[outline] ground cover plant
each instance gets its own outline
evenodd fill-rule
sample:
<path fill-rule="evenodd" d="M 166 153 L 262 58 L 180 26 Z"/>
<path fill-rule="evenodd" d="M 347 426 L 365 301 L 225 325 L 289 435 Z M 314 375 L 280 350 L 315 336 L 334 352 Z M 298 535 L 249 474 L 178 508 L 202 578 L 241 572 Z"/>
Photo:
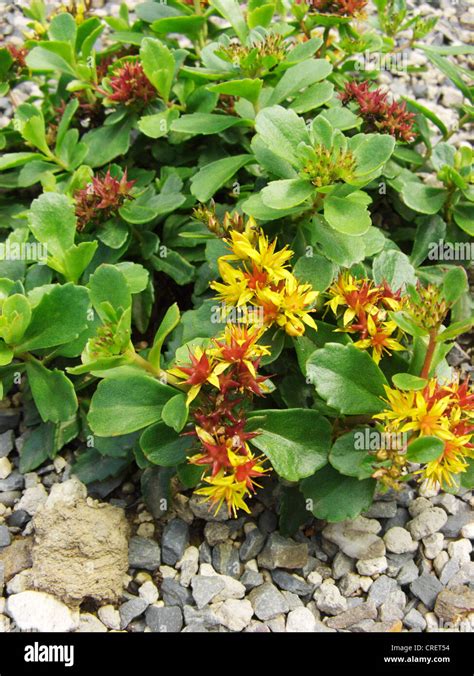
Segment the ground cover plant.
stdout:
<path fill-rule="evenodd" d="M 366 2 L 358 0 L 277 1 L 143 2 L 132 22 L 124 3 L 118 17 L 97 18 L 86 2 L 75 1 L 48 15 L 41 0 L 34 0 L 26 11 L 31 23 L 23 45 L 7 44 L 0 49 L 1 92 L 5 96 L 25 80 L 35 82 L 37 93 L 17 106 L 11 123 L 1 133 L 0 375 L 5 407 L 21 406 L 30 433 L 21 451 L 21 471 L 32 471 L 71 443 L 77 450 L 76 474 L 87 484 L 141 468 L 144 496 L 157 510 L 166 509 L 172 491 L 195 491 L 213 509 L 252 511 L 252 497 L 273 473 L 281 479 L 280 508 L 283 529 L 291 533 L 312 514 L 330 522 L 354 517 L 368 508 L 377 489 L 398 488 L 410 480 L 437 482 L 447 492 L 474 485 L 473 394 L 471 386 L 445 360 L 457 338 L 473 327 L 468 274 L 474 219 L 471 148 L 452 144 L 454 132 L 473 121 L 473 93 L 468 72 L 452 58 L 469 52 L 468 46 L 424 46 L 434 21 L 408 14 L 403 0 L 377 0 L 369 21 Z M 387 61 L 406 50 L 420 50 L 464 94 L 457 128 L 448 128 L 430 109 L 379 86 L 372 60 Z"/>

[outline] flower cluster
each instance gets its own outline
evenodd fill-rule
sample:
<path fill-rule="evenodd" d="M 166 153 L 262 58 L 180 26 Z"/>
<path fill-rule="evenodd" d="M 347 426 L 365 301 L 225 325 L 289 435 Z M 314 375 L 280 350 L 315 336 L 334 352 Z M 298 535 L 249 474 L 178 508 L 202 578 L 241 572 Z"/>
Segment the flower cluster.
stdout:
<path fill-rule="evenodd" d="M 26 57 L 30 51 L 26 47 L 22 46 L 18 47 L 11 43 L 10 43 L 5 46 L 13 60 L 13 69 L 15 70 L 16 76 L 20 74 L 22 70 L 26 68 Z"/>
<path fill-rule="evenodd" d="M 412 292 L 412 296 L 407 303 L 406 309 L 412 318 L 419 327 L 428 331 L 439 327 L 443 322 L 449 311 L 450 307 L 446 300 L 441 296 L 441 288 L 433 284 L 429 284 L 425 287 L 420 285 Z"/>
<path fill-rule="evenodd" d="M 246 75 L 255 77 L 258 75 L 269 71 L 285 58 L 287 48 L 282 35 L 270 33 L 263 38 L 255 41 L 250 45 L 244 45 L 237 43 L 231 43 L 230 45 L 221 47 L 216 52 L 217 55 L 239 67 Z"/>
<path fill-rule="evenodd" d="M 379 89 L 369 90 L 369 81 L 359 83 L 352 81 L 346 83 L 344 91 L 339 95 L 344 105 L 354 100 L 358 108 L 358 114 L 364 119 L 368 131 L 390 134 L 400 141 L 411 142 L 414 138 L 413 126 L 415 115 L 407 111 L 405 101 L 401 104 L 395 101 L 389 103 L 387 93 Z"/>
<path fill-rule="evenodd" d="M 116 103 L 120 103 L 126 106 L 144 107 L 151 101 L 157 98 L 157 92 L 147 77 L 140 62 L 135 60 L 123 61 L 115 71 L 108 77 L 106 81 L 112 91 L 111 92 L 100 89 L 98 91 L 105 96 L 107 102 Z"/>
<path fill-rule="evenodd" d="M 367 0 L 308 0 L 308 4 L 312 7 L 311 8 L 319 13 L 325 13 L 336 14 L 342 16 L 356 16 L 361 13 L 367 4 Z"/>
<path fill-rule="evenodd" d="M 136 181 L 128 181 L 126 169 L 120 181 L 112 176 L 109 169 L 103 177 L 94 176 L 89 184 L 83 189 L 75 191 L 74 196 L 78 231 L 82 231 L 90 223 L 98 224 L 102 223 L 114 215 L 127 199 L 131 198 L 130 191 Z"/>
<path fill-rule="evenodd" d="M 394 293 L 387 284 L 377 285 L 371 280 L 354 278 L 349 272 L 343 272 L 328 290 L 330 297 L 326 304 L 338 318 L 342 312 L 342 328 L 337 330 L 357 335 L 355 346 L 361 349 L 372 349 L 372 359 L 378 364 L 384 353 L 391 354 L 391 351 L 399 351 L 405 349 L 399 341 L 401 332 L 394 321 L 388 319 L 388 311 L 399 311 L 403 305 L 400 291 Z"/>
<path fill-rule="evenodd" d="M 457 379 L 449 384 L 440 384 L 437 379 L 432 379 L 421 391 L 403 391 L 386 387 L 388 408 L 373 417 L 385 423 L 385 431 L 391 433 L 405 433 L 410 435 L 408 445 L 414 440 L 424 436 L 438 437 L 444 444 L 444 449 L 440 455 L 426 464 L 418 473 L 422 478 L 445 487 L 455 486 L 455 476 L 464 473 L 469 466 L 468 459 L 474 457 L 474 444 L 470 443 L 474 429 L 474 391 L 469 386 L 467 380 L 461 384 Z M 400 475 L 407 463 L 400 452 L 396 469 L 393 464 L 376 471 L 377 477 L 389 485 Z"/>
<path fill-rule="evenodd" d="M 269 353 L 268 348 L 257 343 L 263 333 L 263 329 L 228 323 L 222 335 L 214 339 L 205 350 L 198 347 L 190 353 L 190 364 L 169 369 L 170 374 L 179 378 L 185 378 L 184 383 L 190 386 L 187 399 L 189 404 L 199 397 L 198 404 L 193 413 L 195 424 L 192 434 L 196 436 L 201 445 L 201 450 L 187 460 L 192 464 L 203 467 L 203 479 L 207 486 L 199 488 L 196 493 L 203 496 L 218 511 L 225 500 L 230 515 L 236 516 L 237 508 L 249 512 L 245 499 L 260 485 L 254 481 L 268 471 L 262 464 L 262 457 L 254 456 L 247 442 L 257 434 L 245 430 L 247 423 L 245 405 L 254 395 L 263 396 L 267 390 L 265 383 L 266 378 L 257 374 L 261 358 Z"/>
<path fill-rule="evenodd" d="M 322 145 L 317 145 L 311 153 L 311 157 L 308 161 L 301 173 L 305 177 L 309 178 L 315 187 L 321 187 L 326 186 L 343 181 L 348 181 L 353 177 L 356 166 L 355 158 L 351 152 L 343 150 L 339 148 L 328 149 Z"/>
<path fill-rule="evenodd" d="M 270 241 L 256 225 L 251 217 L 247 222 L 244 232 L 232 230 L 225 240 L 230 248 L 231 253 L 220 258 L 217 265 L 223 282 L 211 282 L 211 288 L 217 291 L 219 299 L 229 307 L 247 305 L 261 309 L 262 322 L 267 328 L 273 325 L 284 329 L 289 336 L 301 336 L 305 330 L 305 325 L 316 328 L 316 324 L 310 315 L 314 303 L 318 295 L 309 284 L 300 284 L 288 268 L 288 262 L 294 253 L 286 246 L 276 251 L 277 240 Z"/>

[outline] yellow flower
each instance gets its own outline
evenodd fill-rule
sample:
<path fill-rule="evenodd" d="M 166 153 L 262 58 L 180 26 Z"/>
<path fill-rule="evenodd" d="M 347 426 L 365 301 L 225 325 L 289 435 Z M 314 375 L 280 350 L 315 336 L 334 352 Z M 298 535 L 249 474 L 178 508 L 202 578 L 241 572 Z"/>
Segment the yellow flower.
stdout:
<path fill-rule="evenodd" d="M 467 446 L 472 435 L 468 435 L 457 437 L 452 434 L 450 439 L 446 441 L 444 450 L 440 457 L 428 463 L 423 469 L 418 471 L 422 479 L 426 479 L 433 484 L 439 484 L 441 487 L 446 486 L 451 487 L 456 484 L 452 476 L 465 472 L 468 467 L 467 458 L 473 458 L 474 454 L 473 450 Z"/>
<path fill-rule="evenodd" d="M 299 284 L 295 277 L 291 274 L 285 281 L 277 318 L 276 323 L 285 329 L 286 333 L 292 336 L 298 336 L 303 335 L 305 330 L 304 323 L 317 331 L 317 326 L 314 320 L 309 313 L 312 312 L 311 307 L 314 303 L 319 293 L 312 290 L 311 284 Z"/>
<path fill-rule="evenodd" d="M 367 326 L 369 337 L 355 342 L 354 346 L 360 349 L 367 349 L 372 348 L 372 359 L 378 364 L 384 353 L 391 354 L 391 351 L 400 351 L 406 348 L 396 340 L 390 336 L 399 329 L 394 321 L 383 322 L 379 324 L 375 322 L 372 316 L 368 314 L 367 321 Z"/>
<path fill-rule="evenodd" d="M 362 311 L 373 314 L 378 312 L 375 302 L 380 290 L 371 283 L 373 282 L 362 279 L 356 279 L 348 272 L 344 272 L 339 277 L 331 286 L 327 291 L 332 298 L 325 304 L 330 307 L 333 313 L 337 316 L 339 306 L 343 305 L 347 306 L 343 318 L 343 325 L 346 326 Z"/>
<path fill-rule="evenodd" d="M 211 282 L 210 287 L 218 293 L 219 298 L 227 304 L 240 306 L 248 302 L 253 297 L 254 291 L 248 287 L 248 282 L 244 275 L 243 271 L 234 268 L 221 257 L 218 262 L 219 271 L 223 282 Z"/>
<path fill-rule="evenodd" d="M 225 500 L 227 504 L 229 516 L 233 514 L 236 518 L 238 509 L 242 509 L 249 514 L 250 510 L 245 501 L 245 497 L 249 492 L 244 481 L 237 481 L 234 474 L 225 475 L 222 469 L 218 474 L 213 477 L 204 477 L 204 481 L 210 485 L 196 490 L 195 493 L 205 497 L 204 502 L 210 501 L 212 509 L 214 506 L 216 515 Z"/>
<path fill-rule="evenodd" d="M 199 393 L 202 386 L 207 382 L 219 389 L 218 366 L 209 359 L 207 353 L 203 351 L 201 347 L 197 346 L 192 354 L 190 351 L 190 362 L 189 366 L 181 366 L 169 369 L 167 372 L 180 378 L 185 378 L 185 383 L 191 385 L 187 395 L 187 404 L 191 403 Z"/>
<path fill-rule="evenodd" d="M 293 256 L 293 252 L 286 246 L 276 252 L 277 239 L 270 242 L 266 236 L 260 231 L 256 240 L 253 230 L 251 235 L 234 231 L 231 231 L 229 244 L 233 253 L 222 258 L 228 260 L 239 260 L 252 262 L 260 270 L 264 270 L 268 275 L 270 281 L 277 282 L 288 276 L 289 272 L 287 269 L 289 259 Z"/>

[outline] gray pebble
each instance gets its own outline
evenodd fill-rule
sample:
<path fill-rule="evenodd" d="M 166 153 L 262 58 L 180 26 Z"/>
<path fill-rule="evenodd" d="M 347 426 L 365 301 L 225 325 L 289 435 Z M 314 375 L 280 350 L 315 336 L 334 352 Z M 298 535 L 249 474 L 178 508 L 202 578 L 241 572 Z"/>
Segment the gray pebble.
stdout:
<path fill-rule="evenodd" d="M 238 550 L 230 543 L 222 543 L 213 547 L 212 556 L 212 564 L 216 571 L 221 574 L 228 575 L 237 579 L 240 577 L 241 571 L 241 567 Z"/>
<path fill-rule="evenodd" d="M 410 590 L 416 597 L 420 599 L 425 606 L 429 609 L 433 609 L 437 595 L 442 591 L 443 586 L 436 576 L 425 573 L 419 577 L 413 582 L 410 585 Z"/>
<path fill-rule="evenodd" d="M 249 598 L 256 616 L 261 620 L 266 621 L 275 618 L 282 613 L 286 613 L 290 610 L 286 599 L 276 587 L 270 583 L 266 583 L 250 591 Z"/>
<path fill-rule="evenodd" d="M 368 599 L 370 600 L 378 607 L 388 598 L 389 594 L 397 590 L 398 586 L 395 580 L 385 575 L 380 575 L 372 584 L 368 593 Z"/>
<path fill-rule="evenodd" d="M 122 605 L 121 605 L 119 609 L 121 621 L 121 628 L 124 629 L 136 618 L 143 614 L 148 606 L 148 602 L 141 598 L 137 598 L 131 599 Z"/>
<path fill-rule="evenodd" d="M 241 561 L 245 562 L 250 560 L 256 558 L 263 548 L 266 540 L 266 535 L 260 531 L 260 529 L 256 527 L 248 532 L 245 539 L 240 548 L 239 554 Z"/>
<path fill-rule="evenodd" d="M 6 546 L 10 545 L 11 541 L 11 536 L 7 526 L 3 525 L 0 525 L 0 548 L 6 547 Z"/>
<path fill-rule="evenodd" d="M 161 540 L 161 550 L 162 560 L 165 564 L 173 566 L 182 558 L 185 550 L 189 543 L 189 525 L 179 518 L 175 518 L 168 522 L 165 526 Z"/>
<path fill-rule="evenodd" d="M 180 608 L 176 606 L 168 607 L 161 607 L 154 605 L 148 607 L 145 615 L 147 627 L 149 627 L 152 632 L 167 633 L 175 633 L 181 631 L 183 624 L 183 614 Z"/>
<path fill-rule="evenodd" d="M 305 596 L 311 594 L 314 590 L 314 586 L 306 582 L 302 579 L 283 570 L 278 569 L 271 572 L 274 583 L 282 590 L 285 590 L 301 596 Z"/>
<path fill-rule="evenodd" d="M 166 606 L 176 606 L 183 607 L 192 604 L 193 600 L 191 590 L 182 586 L 179 582 L 171 578 L 166 578 L 162 581 L 160 589 L 162 598 Z"/>
<path fill-rule="evenodd" d="M 129 546 L 129 564 L 131 568 L 143 569 L 153 571 L 157 569 L 160 565 L 160 547 L 155 541 L 148 538 L 144 538 L 139 536 L 135 536 L 130 539 Z"/>

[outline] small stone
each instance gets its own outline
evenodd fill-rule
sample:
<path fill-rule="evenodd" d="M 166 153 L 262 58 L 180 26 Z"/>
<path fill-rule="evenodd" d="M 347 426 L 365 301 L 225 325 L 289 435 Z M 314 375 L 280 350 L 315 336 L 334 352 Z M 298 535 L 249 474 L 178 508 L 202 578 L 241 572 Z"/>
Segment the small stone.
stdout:
<path fill-rule="evenodd" d="M 274 633 L 284 633 L 286 630 L 285 614 L 281 614 L 276 617 L 272 619 L 267 621 L 267 623 L 273 634 Z"/>
<path fill-rule="evenodd" d="M 427 625 L 426 621 L 423 616 L 419 611 L 413 608 L 405 615 L 403 621 L 406 627 L 411 630 L 419 632 L 424 631 Z"/>
<path fill-rule="evenodd" d="M 350 572 L 345 575 L 341 579 L 339 583 L 339 587 L 342 594 L 346 597 L 350 597 L 361 589 L 361 577 L 360 575 Z"/>
<path fill-rule="evenodd" d="M 314 591 L 314 587 L 306 582 L 304 579 L 296 575 L 293 575 L 283 570 L 276 570 L 272 571 L 272 578 L 274 582 L 281 590 L 285 590 L 293 593 L 299 596 L 305 596 L 310 594 Z"/>
<path fill-rule="evenodd" d="M 116 631 L 120 630 L 121 622 L 120 614 L 118 610 L 113 606 L 109 604 L 102 607 L 98 609 L 98 616 L 101 622 L 107 627 L 112 630 Z"/>
<path fill-rule="evenodd" d="M 199 563 L 212 563 L 212 552 L 211 548 L 207 542 L 203 541 L 199 547 Z"/>
<path fill-rule="evenodd" d="M 199 552 L 197 548 L 193 546 L 189 546 L 180 561 L 176 564 L 176 568 L 180 571 L 180 584 L 185 587 L 188 587 L 192 579 L 196 574 L 199 568 Z"/>
<path fill-rule="evenodd" d="M 158 599 L 159 593 L 157 588 L 154 583 L 150 579 L 141 585 L 139 589 L 139 596 L 149 604 L 155 603 Z"/>
<path fill-rule="evenodd" d="M 8 598 L 6 610 L 8 614 L 15 622 L 20 631 L 59 632 L 69 632 L 75 630 L 79 623 L 79 614 L 70 610 L 65 604 L 49 594 L 35 591 L 26 591 L 12 595 Z"/>
<path fill-rule="evenodd" d="M 240 580 L 245 587 L 247 591 L 249 591 L 256 587 L 260 586 L 264 583 L 263 576 L 259 573 L 255 571 L 249 570 L 245 570 L 243 574 L 240 579 Z"/>
<path fill-rule="evenodd" d="M 433 566 L 437 575 L 439 577 L 444 567 L 448 561 L 449 557 L 447 552 L 443 550 L 436 557 L 433 561 Z"/>
<path fill-rule="evenodd" d="M 443 568 L 441 573 L 439 577 L 441 584 L 444 586 L 448 585 L 454 576 L 460 571 L 461 565 L 459 561 L 455 559 L 450 559 Z"/>
<path fill-rule="evenodd" d="M 168 607 L 162 607 L 155 605 L 150 605 L 147 610 L 145 615 L 147 627 L 149 627 L 152 632 L 165 633 L 176 633 L 181 631 L 183 624 L 183 614 L 180 608 L 176 606 Z"/>
<path fill-rule="evenodd" d="M 212 554 L 212 563 L 216 571 L 222 574 L 231 576 L 236 578 L 240 577 L 241 567 L 238 551 L 231 543 L 227 542 L 214 546 Z"/>
<path fill-rule="evenodd" d="M 268 534 L 276 530 L 278 524 L 278 520 L 276 515 L 273 511 L 269 510 L 265 510 L 259 517 L 258 522 L 258 526 L 261 531 Z"/>
<path fill-rule="evenodd" d="M 286 590 L 282 590 L 283 595 L 288 604 L 290 611 L 299 608 L 304 607 L 302 600 L 295 594 Z"/>
<path fill-rule="evenodd" d="M 338 588 L 333 584 L 324 583 L 314 592 L 314 599 L 318 609 L 328 615 L 336 615 L 347 610 L 347 600 L 341 594 Z"/>
<path fill-rule="evenodd" d="M 264 623 L 257 620 L 251 620 L 249 624 L 244 631 L 247 633 L 271 633 L 270 628 Z"/>
<path fill-rule="evenodd" d="M 312 571 L 307 577 L 307 581 L 315 588 L 319 587 L 322 583 L 323 579 L 321 574 L 320 573 L 316 571 Z"/>
<path fill-rule="evenodd" d="M 385 524 L 385 527 L 387 531 L 391 528 L 396 526 L 400 527 L 404 527 L 409 518 L 408 510 L 403 507 L 398 507 L 395 516 L 387 520 Z"/>
<path fill-rule="evenodd" d="M 10 527 L 22 528 L 31 520 L 31 516 L 24 510 L 17 510 L 10 514 L 7 518 L 7 522 Z"/>
<path fill-rule="evenodd" d="M 182 608 L 186 605 L 190 605 L 193 601 L 191 590 L 182 586 L 178 581 L 172 578 L 165 578 L 161 584 L 160 590 L 165 606 L 178 606 Z"/>
<path fill-rule="evenodd" d="M 394 622 L 398 620 L 402 620 L 404 616 L 404 611 L 406 604 L 406 596 L 403 591 L 397 589 L 389 594 L 387 599 L 380 608 L 379 612 L 380 620 L 383 622 Z"/>
<path fill-rule="evenodd" d="M 356 567 L 359 574 L 365 576 L 371 576 L 382 573 L 387 569 L 388 563 L 386 557 L 382 556 L 383 557 L 379 557 L 371 559 L 360 560 L 356 563 Z"/>
<path fill-rule="evenodd" d="M 241 546 L 239 553 L 241 561 L 245 562 L 252 559 L 256 558 L 263 548 L 266 540 L 267 536 L 256 527 L 247 533 L 244 541 Z"/>
<path fill-rule="evenodd" d="M 22 497 L 15 507 L 17 509 L 25 511 L 32 516 L 35 515 L 40 505 L 42 505 L 46 502 L 48 495 L 43 485 L 39 484 L 26 489 Z"/>
<path fill-rule="evenodd" d="M 332 577 L 336 580 L 340 579 L 345 575 L 353 570 L 354 564 L 354 560 L 344 554 L 343 552 L 339 551 L 334 558 L 332 564 Z"/>
<path fill-rule="evenodd" d="M 472 522 L 465 524 L 461 529 L 461 535 L 465 538 L 472 540 L 474 539 L 474 522 Z"/>
<path fill-rule="evenodd" d="M 399 585 L 402 586 L 409 584 L 414 581 L 419 577 L 419 570 L 417 566 L 413 560 L 411 560 L 404 564 L 400 570 L 396 578 Z"/>
<path fill-rule="evenodd" d="M 227 521 L 229 517 L 227 507 L 223 504 L 216 513 L 214 509 L 209 510 L 209 505 L 198 496 L 193 494 L 189 501 L 188 506 L 195 517 L 208 521 Z"/>
<path fill-rule="evenodd" d="M 137 536 L 139 536 L 145 538 L 153 538 L 153 537 L 155 533 L 155 527 L 153 523 L 146 522 L 140 524 L 137 530 Z"/>
<path fill-rule="evenodd" d="M 215 613 L 222 625 L 226 627 L 231 631 L 239 632 L 244 630 L 248 625 L 254 613 L 252 605 L 250 601 L 246 599 L 242 600 L 232 599 L 228 599 L 221 604 L 215 611 Z"/>
<path fill-rule="evenodd" d="M 383 538 L 388 551 L 397 554 L 401 554 L 416 551 L 418 546 L 416 542 L 414 542 L 409 532 L 403 528 L 399 527 L 391 527 L 385 534 Z"/>
<path fill-rule="evenodd" d="M 0 480 L 6 479 L 11 473 L 12 471 L 12 465 L 10 461 L 7 457 L 1 457 L 0 455 Z"/>
<path fill-rule="evenodd" d="M 336 523 L 332 523 L 326 526 L 323 531 L 323 536 L 331 542 L 338 545 L 341 550 L 349 557 L 357 559 L 372 559 L 382 557 L 385 553 L 385 546 L 383 541 L 377 534 L 381 528 L 379 522 L 373 519 L 367 519 L 363 517 L 357 517 L 355 520 Z"/>
<path fill-rule="evenodd" d="M 368 599 L 374 603 L 377 608 L 384 602 L 386 601 L 391 593 L 398 589 L 397 582 L 392 578 L 385 575 L 382 575 L 376 579 L 371 586 L 368 595 Z"/>
<path fill-rule="evenodd" d="M 219 575 L 217 576 L 224 584 L 224 589 L 218 593 L 218 595 L 214 598 L 214 602 L 223 601 L 230 599 L 242 599 L 245 595 L 246 589 L 243 583 L 229 576 L 225 575 Z"/>
<path fill-rule="evenodd" d="M 142 598 L 136 598 L 131 599 L 122 605 L 121 605 L 119 610 L 120 614 L 121 622 L 121 629 L 125 629 L 133 620 L 143 614 L 149 605 L 147 601 Z"/>
<path fill-rule="evenodd" d="M 19 490 L 0 492 L 0 503 L 6 507 L 13 507 L 17 501 L 21 498 L 21 493 Z"/>
<path fill-rule="evenodd" d="M 424 546 L 424 553 L 427 558 L 431 560 L 435 559 L 438 554 L 442 551 L 444 544 L 444 537 L 442 533 L 437 532 L 427 537 L 423 538 L 422 542 Z"/>
<path fill-rule="evenodd" d="M 261 620 L 265 621 L 270 620 L 278 616 L 279 614 L 288 612 L 289 608 L 286 599 L 276 587 L 270 583 L 266 583 L 252 590 L 248 596 L 254 610 L 255 615 Z"/>
<path fill-rule="evenodd" d="M 16 574 L 7 584 L 6 590 L 8 594 L 17 594 L 24 591 L 31 590 L 34 588 L 33 582 L 32 580 L 31 569 L 26 569 Z"/>
<path fill-rule="evenodd" d="M 474 519 L 472 509 L 466 504 L 462 502 L 462 506 L 456 514 L 449 516 L 445 524 L 440 530 L 447 538 L 455 538 L 459 537 L 459 534 L 464 526 L 470 523 L 474 523 Z"/>
<path fill-rule="evenodd" d="M 0 548 L 10 545 L 11 541 L 11 536 L 7 526 L 1 525 L 0 526 Z"/>
<path fill-rule="evenodd" d="M 419 497 L 409 503 L 408 509 L 410 514 L 413 518 L 420 514 L 424 511 L 428 509 L 432 508 L 432 503 L 425 497 Z"/>
<path fill-rule="evenodd" d="M 448 543 L 448 555 L 453 559 L 457 560 L 462 564 L 471 560 L 470 555 L 472 551 L 472 545 L 469 539 L 460 539 L 453 542 Z"/>
<path fill-rule="evenodd" d="M 210 607 L 206 607 L 200 610 L 188 605 L 183 607 L 184 618 L 187 625 L 194 624 L 192 625 L 200 624 L 206 628 L 218 626 L 220 621 L 216 614 L 214 609 Z"/>
<path fill-rule="evenodd" d="M 308 545 L 303 543 L 296 543 L 293 539 L 283 537 L 277 533 L 271 533 L 263 550 L 258 557 L 258 562 L 259 566 L 272 570 L 277 568 L 294 569 L 303 568 L 307 562 L 308 556 Z"/>
<path fill-rule="evenodd" d="M 327 626 L 339 630 L 348 628 L 355 624 L 364 620 L 371 619 L 373 620 L 377 618 L 377 610 L 373 601 L 369 600 L 334 617 L 328 619 Z"/>
<path fill-rule="evenodd" d="M 461 502 L 453 495 L 448 493 L 444 493 L 432 501 L 437 505 L 443 507 L 448 513 L 453 515 L 458 513 L 460 509 Z"/>
<path fill-rule="evenodd" d="M 192 594 L 198 608 L 201 609 L 209 603 L 220 592 L 224 590 L 225 586 L 224 581 L 219 578 L 219 576 L 204 576 L 200 575 L 193 578 L 191 582 Z"/>
<path fill-rule="evenodd" d="M 168 522 L 165 526 L 161 540 L 161 549 L 162 561 L 166 564 L 173 566 L 182 558 L 185 550 L 189 543 L 189 525 L 180 518 L 175 518 Z"/>
<path fill-rule="evenodd" d="M 299 633 L 310 632 L 315 632 L 316 621 L 311 611 L 306 608 L 302 607 L 290 611 L 287 617 L 286 628 L 286 632 L 292 633 L 293 632 Z"/>
<path fill-rule="evenodd" d="M 204 535 L 207 542 L 211 547 L 224 542 L 229 538 L 230 530 L 229 526 L 225 523 L 215 522 L 208 522 L 205 526 L 204 531 Z"/>
<path fill-rule="evenodd" d="M 157 569 L 160 565 L 160 546 L 153 540 L 136 536 L 130 539 L 129 546 L 129 551 L 128 555 L 129 559 L 129 564 L 131 568 L 143 569 L 153 571 Z"/>
<path fill-rule="evenodd" d="M 9 453 L 13 450 L 14 444 L 14 435 L 12 429 L 0 434 L 0 458 L 3 458 L 9 455 Z"/>
<path fill-rule="evenodd" d="M 397 504 L 394 500 L 392 501 L 379 501 L 373 502 L 371 506 L 368 511 L 364 515 L 365 517 L 378 519 L 379 518 L 392 518 L 396 516 L 397 510 Z"/>
<path fill-rule="evenodd" d="M 10 492 L 20 490 L 22 490 L 24 486 L 24 476 L 17 471 L 13 471 L 15 472 L 10 473 L 8 477 L 0 480 L 0 492 Z"/>
<path fill-rule="evenodd" d="M 443 590 L 443 586 L 439 580 L 433 575 L 425 573 L 419 577 L 413 582 L 410 585 L 410 590 L 414 596 L 420 599 L 425 606 L 429 609 L 433 609 L 437 595 Z"/>
<path fill-rule="evenodd" d="M 107 628 L 95 615 L 88 613 L 80 614 L 79 621 L 79 625 L 77 629 L 76 628 L 76 633 L 102 633 L 107 632 Z"/>
<path fill-rule="evenodd" d="M 32 564 L 31 550 L 32 548 L 32 537 L 25 537 L 13 540 L 11 544 L 7 547 L 0 549 L 0 564 L 3 564 L 4 576 L 6 583 L 15 575 L 23 570 L 31 568 Z"/>
<path fill-rule="evenodd" d="M 436 507 L 431 507 L 430 509 L 425 509 L 420 513 L 411 521 L 407 523 L 407 528 L 415 540 L 420 540 L 440 530 L 446 523 L 448 518 L 446 513 L 442 508 Z"/>
<path fill-rule="evenodd" d="M 451 589 L 442 590 L 437 597 L 434 612 L 439 618 L 446 622 L 455 622 L 461 618 L 474 611 L 474 591 L 465 586 L 458 586 Z"/>

